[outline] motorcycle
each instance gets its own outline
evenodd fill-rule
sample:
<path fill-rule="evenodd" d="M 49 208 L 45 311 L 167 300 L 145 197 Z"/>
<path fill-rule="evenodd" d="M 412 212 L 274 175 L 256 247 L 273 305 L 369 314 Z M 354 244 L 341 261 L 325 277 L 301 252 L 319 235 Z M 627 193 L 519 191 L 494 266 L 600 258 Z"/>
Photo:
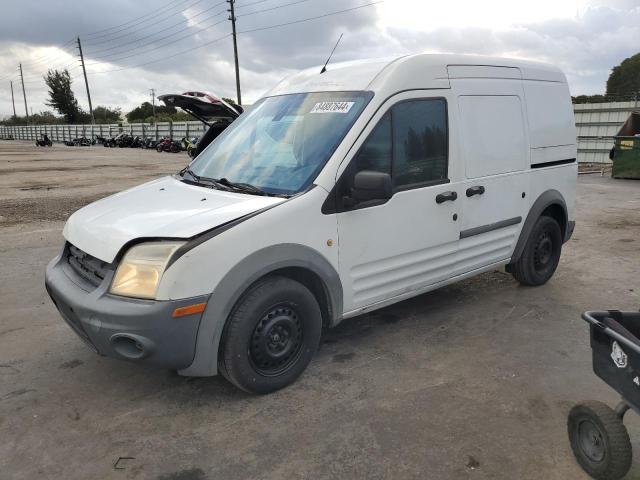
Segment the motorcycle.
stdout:
<path fill-rule="evenodd" d="M 182 146 L 180 141 L 175 141 L 168 137 L 165 137 L 157 144 L 156 149 L 159 152 L 165 152 L 176 153 L 181 152 Z"/>
<path fill-rule="evenodd" d="M 74 139 L 74 144 L 75 142 L 76 146 L 90 146 L 92 145 L 92 141 L 86 137 L 84 136 Z"/>
<path fill-rule="evenodd" d="M 190 139 L 186 137 L 183 137 L 181 141 L 183 150 L 186 150 L 189 157 L 194 158 L 195 156 L 196 149 L 197 147 L 198 137 L 194 137 Z"/>
<path fill-rule="evenodd" d="M 149 149 L 156 149 L 158 143 L 159 142 L 149 137 L 147 137 L 144 141 L 142 148 Z"/>
<path fill-rule="evenodd" d="M 123 133 L 119 140 L 116 143 L 117 147 L 121 148 L 130 147 L 131 147 L 134 139 L 134 137 L 128 134 Z"/>
<path fill-rule="evenodd" d="M 92 141 L 83 135 L 82 137 L 75 138 L 72 140 L 68 140 L 64 142 L 66 146 L 90 146 L 92 145 Z"/>
<path fill-rule="evenodd" d="M 52 146 L 52 142 L 49 137 L 45 134 L 41 134 L 41 139 L 36 140 L 36 146 L 42 146 L 42 147 L 46 146 L 50 147 Z"/>
<path fill-rule="evenodd" d="M 125 134 L 124 133 L 120 133 L 113 136 L 111 137 L 103 142 L 103 146 L 107 148 L 115 148 L 119 143 Z"/>

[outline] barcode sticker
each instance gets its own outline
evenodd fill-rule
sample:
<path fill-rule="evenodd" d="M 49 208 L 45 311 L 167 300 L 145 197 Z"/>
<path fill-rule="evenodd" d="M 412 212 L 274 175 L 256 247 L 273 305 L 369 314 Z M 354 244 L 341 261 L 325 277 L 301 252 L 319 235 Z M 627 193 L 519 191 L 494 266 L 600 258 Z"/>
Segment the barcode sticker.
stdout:
<path fill-rule="evenodd" d="M 315 104 L 309 113 L 348 113 L 354 104 L 354 102 L 338 102 L 335 101 L 331 102 L 320 102 Z"/>

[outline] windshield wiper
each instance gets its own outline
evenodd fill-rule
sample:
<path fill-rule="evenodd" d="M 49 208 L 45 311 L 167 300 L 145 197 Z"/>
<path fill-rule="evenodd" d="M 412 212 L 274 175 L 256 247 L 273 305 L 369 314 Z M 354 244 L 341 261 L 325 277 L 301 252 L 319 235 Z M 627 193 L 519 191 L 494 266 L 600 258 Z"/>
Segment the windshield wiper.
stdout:
<path fill-rule="evenodd" d="M 194 182 L 226 191 L 233 191 L 237 192 L 263 196 L 289 197 L 289 195 L 269 193 L 252 184 L 240 182 L 233 182 L 225 178 L 217 179 L 201 176 L 192 171 L 189 167 L 187 167 L 181 171 L 183 178 L 186 173 L 191 177 L 192 177 Z"/>
<path fill-rule="evenodd" d="M 222 185 L 233 189 L 239 192 L 251 194 L 255 195 L 268 196 L 281 196 L 279 195 L 271 194 L 253 185 L 248 183 L 238 182 L 233 182 L 225 178 L 215 179 L 216 182 Z"/>
<path fill-rule="evenodd" d="M 232 188 L 214 179 L 206 177 L 201 176 L 192 171 L 188 166 L 181 172 L 183 179 L 185 174 L 189 174 L 193 180 L 188 180 L 201 185 L 208 186 L 221 190 L 228 191 L 233 191 Z"/>
<path fill-rule="evenodd" d="M 183 178 L 184 178 L 185 173 L 190 175 L 195 181 L 199 181 L 201 177 L 191 170 L 189 166 L 186 166 L 180 173 Z"/>

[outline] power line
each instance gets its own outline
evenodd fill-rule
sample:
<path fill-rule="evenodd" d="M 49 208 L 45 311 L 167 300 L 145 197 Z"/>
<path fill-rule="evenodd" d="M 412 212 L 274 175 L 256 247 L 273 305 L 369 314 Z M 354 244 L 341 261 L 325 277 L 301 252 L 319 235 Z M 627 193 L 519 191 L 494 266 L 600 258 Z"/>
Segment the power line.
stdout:
<path fill-rule="evenodd" d="M 258 4 L 264 3 L 270 0 L 259 0 L 251 3 L 240 5 L 234 8 L 239 9 L 244 8 Z"/>
<path fill-rule="evenodd" d="M 354 7 L 339 10 L 320 15 L 274 25 L 256 28 L 237 32 L 237 34 L 244 34 L 276 28 L 311 21 L 336 15 L 364 8 L 385 2 L 382 0 L 378 0 L 369 3 Z M 116 72 L 144 66 L 163 61 L 200 49 L 229 37 L 231 37 L 230 33 L 223 36 L 196 46 L 181 51 L 174 54 L 139 64 L 96 72 L 89 72 L 89 75 L 93 75 Z"/>
<path fill-rule="evenodd" d="M 133 31 L 127 32 L 117 36 L 108 36 L 108 38 L 94 42 L 92 38 L 86 42 L 90 47 L 101 44 L 114 41 L 131 35 L 137 33 L 141 30 L 145 30 L 149 28 L 156 28 L 160 24 L 179 14 L 183 13 L 190 8 L 205 0 L 197 0 L 190 4 L 183 10 L 175 12 L 169 12 L 165 17 L 155 21 L 154 23 L 140 27 L 141 24 L 148 22 L 154 18 L 153 17 L 126 28 L 138 27 Z M 112 32 L 116 34 L 120 32 Z"/>
<path fill-rule="evenodd" d="M 244 34 L 267 30 L 295 24 L 297 24 L 331 16 L 348 12 L 360 9 L 382 3 L 385 1 L 383 0 L 380 0 L 350 8 L 336 11 L 312 17 L 307 18 L 283 23 L 269 26 L 255 28 L 237 32 L 240 34 Z"/>
<path fill-rule="evenodd" d="M 142 37 L 107 48 L 102 49 L 94 51 L 90 50 L 91 49 L 87 50 L 87 53 L 92 56 L 99 53 L 121 48 L 126 45 L 131 45 L 129 44 L 135 43 L 158 34 L 158 32 L 153 32 L 149 34 Z M 220 5 L 221 4 L 216 4 L 211 7 L 204 10 L 196 14 L 189 18 L 183 18 L 183 20 L 170 26 L 165 28 L 166 31 L 185 22 L 191 21 L 202 14 L 207 12 Z M 225 13 L 226 10 L 219 13 L 214 15 L 215 16 Z M 209 18 L 214 18 L 212 17 L 206 17 Z"/>
<path fill-rule="evenodd" d="M 100 30 L 92 32 L 85 33 L 83 36 L 87 37 L 92 36 L 95 38 L 100 38 L 112 34 L 117 33 L 122 30 L 115 31 L 110 33 L 105 33 L 101 35 L 97 35 L 105 32 L 127 25 L 131 26 L 124 28 L 126 29 L 136 25 L 131 25 L 130 24 L 146 17 L 150 17 L 148 19 L 154 18 L 158 16 L 157 14 L 165 10 L 170 10 L 176 7 L 173 1 L 168 4 L 154 11 L 141 16 L 130 20 L 122 24 L 110 27 Z M 185 3 L 190 0 L 182 0 L 178 2 L 178 4 Z"/>
<path fill-rule="evenodd" d="M 267 8 L 246 13 L 246 14 L 239 15 L 238 18 L 243 17 L 245 17 L 256 14 L 275 10 L 282 8 L 291 6 L 303 3 L 310 1 L 311 0 L 299 0 L 292 2 L 275 6 L 273 7 Z"/>
<path fill-rule="evenodd" d="M 181 3 L 185 3 L 191 0 L 184 0 L 177 5 L 172 2 L 164 7 L 149 14 L 133 19 L 118 26 L 129 25 L 127 29 L 145 22 L 139 22 L 134 25 L 130 25 L 141 18 L 148 17 L 146 21 L 150 20 L 159 16 L 163 13 L 164 10 L 173 9 Z M 51 64 L 52 61 L 60 59 L 60 52 L 54 55 L 44 56 L 31 61 L 25 62 L 23 65 L 28 68 L 32 68 L 38 65 Z M 71 54 L 65 47 L 69 46 L 77 40 L 73 38 L 61 45 L 56 47 L 67 54 Z M 81 66 L 78 64 L 74 66 L 72 61 L 61 68 L 63 69 L 67 69 L 71 66 L 70 71 Z M 118 27 L 110 27 L 110 28 L 86 34 L 88 35 L 94 35 L 98 33 L 113 29 Z M 47 68 L 60 69 L 60 63 L 55 66 Z M 100 36 L 107 36 L 118 32 L 112 32 Z M 187 7 L 188 8 L 203 0 L 199 0 Z M 225 2 L 222 2 L 217 5 L 223 4 Z"/>
<path fill-rule="evenodd" d="M 127 52 L 116 53 L 97 58 L 98 61 L 88 64 L 91 65 L 97 65 L 105 62 L 105 58 L 108 63 L 118 62 L 129 58 L 147 54 L 154 51 L 162 48 L 168 45 L 172 45 L 202 32 L 200 30 L 175 39 L 155 46 L 155 47 L 142 51 L 136 51 L 127 55 L 116 58 L 110 58 L 112 57 L 121 55 Z M 181 32 L 179 31 L 146 44 L 144 46 L 155 44 L 159 40 L 163 40 Z M 211 28 L 226 21 L 226 18 L 209 26 Z"/>
<path fill-rule="evenodd" d="M 106 60 L 110 63 L 120 61 L 137 56 L 147 54 L 158 49 L 170 44 L 176 43 L 192 36 L 201 33 L 198 31 L 180 37 L 174 40 L 156 46 L 157 42 L 173 37 L 178 34 L 191 29 L 194 25 L 201 25 L 211 19 L 224 14 L 227 10 L 223 10 L 207 17 L 193 24 L 169 34 L 136 46 L 135 52 L 122 56 L 128 52 L 124 51 L 100 56 L 93 55 L 97 52 L 89 51 L 89 55 L 99 61 L 88 64 L 93 65 L 101 63 Z M 288 3 L 265 9 L 265 11 L 278 9 L 310 1 L 308 0 L 296 0 L 298 1 Z M 219 3 L 195 15 L 197 16 L 221 4 Z M 155 44 L 154 48 L 148 49 L 141 51 L 138 49 Z M 223 20 L 208 26 L 207 28 L 211 28 L 225 21 Z M 102 51 L 110 50 L 124 46 L 125 44 L 105 49 Z M 260 10 L 243 15 L 244 16 L 262 12 Z M 155 35 L 155 33 L 138 39 L 139 40 Z M 180 22 L 172 26 L 176 26 L 184 22 Z M 135 43 L 136 41 L 127 43 Z"/>
<path fill-rule="evenodd" d="M 196 47 L 191 48 L 154 60 L 135 65 L 119 68 L 96 72 L 89 72 L 89 75 L 101 74 L 121 71 L 126 70 L 133 68 L 137 68 L 155 63 L 179 56 L 192 51 L 212 44 L 220 41 L 231 36 L 231 34 L 227 34 L 223 36 L 207 42 Z"/>
<path fill-rule="evenodd" d="M 28 61 L 24 63 L 25 66 L 42 64 L 43 63 L 50 63 L 54 59 L 59 58 L 60 52 L 52 55 L 46 55 L 40 58 L 33 60 Z M 53 48 L 57 48 L 65 52 L 65 53 L 69 53 L 65 47 L 76 41 L 72 39 L 63 44 L 58 46 L 54 46 Z"/>

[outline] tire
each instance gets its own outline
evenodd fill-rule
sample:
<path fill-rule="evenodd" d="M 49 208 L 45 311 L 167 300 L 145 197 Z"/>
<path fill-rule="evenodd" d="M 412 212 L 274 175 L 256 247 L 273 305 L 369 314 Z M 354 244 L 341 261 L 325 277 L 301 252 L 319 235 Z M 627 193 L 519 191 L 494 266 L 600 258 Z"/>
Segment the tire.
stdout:
<path fill-rule="evenodd" d="M 300 376 L 310 362 L 318 347 L 321 335 L 322 321 L 319 305 L 313 294 L 300 283 L 285 277 L 273 276 L 258 282 L 246 292 L 236 305 L 228 320 L 223 333 L 219 359 L 220 371 L 230 382 L 246 392 L 257 394 L 265 394 L 278 390 L 291 384 Z"/>
<path fill-rule="evenodd" d="M 511 267 L 512 274 L 521 284 L 531 286 L 539 286 L 545 284 L 553 275 L 558 265 L 560 259 L 562 246 L 562 235 L 560 227 L 556 220 L 547 216 L 541 216 L 536 222 L 528 238 L 521 256 Z"/>
<path fill-rule="evenodd" d="M 586 402 L 574 406 L 568 416 L 568 433 L 572 449 L 579 464 L 589 475 L 598 480 L 618 480 L 625 476 L 631 467 L 632 457 L 632 447 L 627 430 L 622 421 L 611 408 L 600 402 Z"/>

